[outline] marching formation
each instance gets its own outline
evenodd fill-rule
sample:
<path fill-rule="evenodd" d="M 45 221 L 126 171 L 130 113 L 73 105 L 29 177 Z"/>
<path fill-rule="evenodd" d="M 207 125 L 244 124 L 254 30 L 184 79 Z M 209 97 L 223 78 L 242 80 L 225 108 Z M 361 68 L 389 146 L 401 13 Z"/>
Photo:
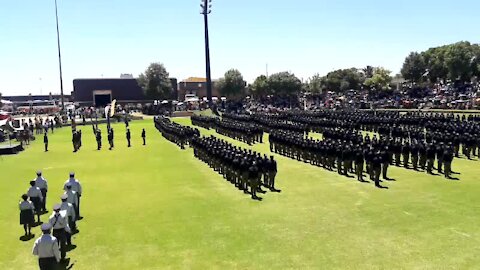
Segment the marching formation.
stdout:
<path fill-rule="evenodd" d="M 46 206 L 48 190 L 49 189 L 47 180 L 42 176 L 42 172 L 38 170 L 36 179 L 30 182 L 31 187 L 28 189 L 27 193 L 22 195 L 22 200 L 19 204 L 20 216 L 20 224 L 23 225 L 25 233 L 24 238 L 29 240 L 34 236 L 31 231 L 32 227 L 41 225 L 42 236 L 35 241 L 33 248 L 33 255 L 38 256 L 40 269 L 45 270 L 55 269 L 58 264 L 65 260 L 67 251 L 73 247 L 72 242 L 72 236 L 78 233 L 77 226 L 77 221 L 81 219 L 80 210 L 80 200 L 83 193 L 81 184 L 75 177 L 74 172 L 70 173 L 69 178 L 63 185 L 63 189 L 64 193 L 60 196 L 60 202 L 53 205 L 53 212 L 47 220 L 42 224 L 39 216 L 48 213 Z M 35 222 L 35 214 L 38 218 Z"/>
<path fill-rule="evenodd" d="M 163 137 L 172 142 L 178 145 L 181 149 L 185 149 L 185 146 L 193 136 L 200 136 L 199 130 L 187 126 L 187 127 L 176 123 L 165 117 L 158 116 L 154 118 L 154 122 L 155 126 L 161 133 Z"/>
<path fill-rule="evenodd" d="M 279 192 L 275 187 L 275 179 L 277 172 L 277 164 L 272 155 L 270 159 L 265 155 L 262 157 L 260 153 L 235 146 L 223 140 L 217 138 L 213 136 L 207 137 L 201 137 L 195 136 L 191 141 L 191 146 L 194 150 L 194 156 L 206 163 L 217 172 L 223 176 L 227 180 L 245 193 L 250 193 L 253 199 L 262 200 L 257 196 L 257 192 L 261 193 L 265 193 L 261 187 L 263 186 L 274 192 Z"/>
<path fill-rule="evenodd" d="M 192 124 L 209 129 L 214 128 L 216 132 L 223 135 L 245 143 L 251 145 L 258 142 L 259 143 L 263 143 L 263 130 L 257 124 L 253 123 L 246 123 L 234 120 L 227 119 L 223 119 L 216 117 L 212 117 L 192 115 L 191 118 Z"/>

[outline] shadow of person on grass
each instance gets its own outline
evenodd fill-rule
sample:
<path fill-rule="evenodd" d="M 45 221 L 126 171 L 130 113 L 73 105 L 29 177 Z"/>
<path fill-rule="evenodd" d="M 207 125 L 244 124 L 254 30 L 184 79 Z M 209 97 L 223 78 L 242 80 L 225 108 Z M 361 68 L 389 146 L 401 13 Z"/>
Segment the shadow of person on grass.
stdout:
<path fill-rule="evenodd" d="M 76 249 L 77 247 L 77 246 L 72 244 L 72 245 L 67 246 L 65 250 L 67 251 L 65 252 L 69 252 Z"/>
<path fill-rule="evenodd" d="M 23 236 L 19 237 L 19 241 L 20 240 L 24 242 L 26 242 L 34 238 L 35 236 L 35 234 L 31 234 L 29 235 L 21 235 Z"/>
<path fill-rule="evenodd" d="M 65 259 L 59 263 L 56 269 L 59 270 L 68 270 L 73 268 L 74 267 L 74 263 L 70 264 L 71 259 L 69 258 L 67 258 Z"/>
<path fill-rule="evenodd" d="M 36 222 L 32 224 L 32 228 L 37 227 L 43 224 L 43 223 L 41 220 L 40 222 Z"/>
<path fill-rule="evenodd" d="M 378 185 L 376 185 L 377 188 L 382 189 L 389 189 L 389 187 Z"/>

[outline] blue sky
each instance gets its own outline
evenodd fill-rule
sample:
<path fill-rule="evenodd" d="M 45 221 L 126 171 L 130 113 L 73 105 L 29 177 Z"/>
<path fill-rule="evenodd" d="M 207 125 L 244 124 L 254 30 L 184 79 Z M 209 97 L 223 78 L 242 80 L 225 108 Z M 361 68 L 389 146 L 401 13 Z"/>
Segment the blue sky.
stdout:
<path fill-rule="evenodd" d="M 480 1 L 422 0 L 387 1 L 303 0 L 290 1 L 278 0 L 247 0 L 241 1 L 213 0 L 213 11 L 210 17 L 212 78 L 221 77 L 228 68 L 238 68 L 248 82 L 253 81 L 256 76 L 264 74 L 268 62 L 269 72 L 292 71 L 300 78 L 306 79 L 316 73 L 324 74 L 336 68 L 361 67 L 368 65 L 383 66 L 398 74 L 405 57 L 410 51 L 420 51 L 436 46 L 463 40 L 478 43 L 480 38 Z M 199 0 L 58 0 L 60 21 L 65 91 L 69 93 L 72 89 L 72 79 L 79 78 L 119 77 L 121 73 L 139 74 L 153 61 L 163 62 L 172 76 L 180 80 L 192 76 L 204 76 L 203 18 L 199 13 Z M 54 0 L 4 0 L 0 9 L 0 92 L 4 95 L 59 92 L 58 71 L 54 9 Z"/>

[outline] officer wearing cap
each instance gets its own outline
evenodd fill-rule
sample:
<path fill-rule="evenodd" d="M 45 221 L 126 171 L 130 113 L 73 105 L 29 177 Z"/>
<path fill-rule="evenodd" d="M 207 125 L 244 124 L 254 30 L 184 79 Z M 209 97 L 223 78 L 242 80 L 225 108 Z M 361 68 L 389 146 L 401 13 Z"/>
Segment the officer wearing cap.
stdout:
<path fill-rule="evenodd" d="M 145 129 L 142 129 L 141 138 L 142 136 L 143 141 L 143 145 L 146 145 L 146 133 Z"/>
<path fill-rule="evenodd" d="M 48 141 L 49 143 L 48 139 L 48 135 L 46 131 L 44 134 L 44 140 L 45 152 L 48 152 Z"/>
<path fill-rule="evenodd" d="M 102 144 L 102 138 L 101 131 L 102 130 L 98 129 L 95 134 L 96 135 L 97 149 L 97 150 L 101 150 Z"/>
<path fill-rule="evenodd" d="M 114 147 L 114 132 L 113 128 L 110 128 L 108 131 L 108 139 L 110 147 L 109 150 L 112 150 Z"/>
<path fill-rule="evenodd" d="M 67 183 L 71 185 L 71 190 L 76 192 L 76 200 L 73 196 L 68 200 L 72 200 L 68 202 L 73 204 L 76 209 L 76 217 L 78 221 L 81 217 L 80 212 L 80 201 L 82 194 L 82 187 L 80 183 L 76 178 L 75 180 L 75 174 L 76 173 L 72 172 L 69 175 L 69 179 L 65 182 L 64 187 L 64 191 L 68 191 Z M 76 204 L 72 203 L 72 202 L 76 202 Z"/>
<path fill-rule="evenodd" d="M 71 236 L 76 230 L 76 218 L 75 209 L 72 203 L 67 202 L 68 196 L 67 194 L 64 194 L 60 197 L 62 202 L 60 205 L 62 211 L 64 212 L 66 217 L 67 217 L 67 221 L 72 232 L 73 233 L 68 234 L 67 237 L 67 244 L 71 246 Z"/>
<path fill-rule="evenodd" d="M 41 210 L 44 212 L 48 212 L 46 208 L 46 203 L 48 188 L 48 183 L 46 179 L 42 176 L 42 171 L 37 171 L 37 177 L 38 178 L 34 179 L 35 183 L 35 186 L 39 188 L 42 194 L 43 198 Z"/>
<path fill-rule="evenodd" d="M 55 270 L 57 266 L 61 259 L 61 254 L 59 248 L 58 241 L 57 243 L 57 238 L 51 235 L 51 231 L 52 227 L 50 223 L 42 224 L 41 228 L 43 235 L 36 240 L 33 247 L 32 254 L 39 257 L 39 264 L 40 270 Z"/>
<path fill-rule="evenodd" d="M 71 233 L 71 232 L 66 216 L 62 215 L 60 212 L 61 208 L 61 204 L 57 204 L 53 207 L 54 213 L 49 217 L 49 222 L 52 227 L 53 231 L 53 236 L 55 236 L 56 237 L 60 247 L 61 254 L 61 258 L 64 259 L 66 255 L 67 234 Z"/>
<path fill-rule="evenodd" d="M 38 220 L 39 223 L 40 221 L 40 217 L 42 206 L 43 196 L 41 191 L 36 185 L 35 181 L 30 181 L 30 184 L 31 186 L 27 192 L 28 197 L 29 197 L 33 204 L 35 208 L 35 212 L 37 216 Z"/>
<path fill-rule="evenodd" d="M 131 135 L 130 130 L 131 129 L 127 128 L 126 133 L 126 138 L 128 143 L 128 147 L 131 147 Z"/>

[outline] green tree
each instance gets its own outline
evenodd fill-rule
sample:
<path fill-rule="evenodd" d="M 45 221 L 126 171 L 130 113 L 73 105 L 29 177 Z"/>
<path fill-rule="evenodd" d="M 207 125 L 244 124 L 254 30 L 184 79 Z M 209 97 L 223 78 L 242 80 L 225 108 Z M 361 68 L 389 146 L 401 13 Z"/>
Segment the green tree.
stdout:
<path fill-rule="evenodd" d="M 472 47 L 469 42 L 460 42 L 448 46 L 445 53 L 445 65 L 448 71 L 448 77 L 452 80 L 461 79 L 459 80 L 468 81 L 473 77 L 472 60 L 475 56 Z"/>
<path fill-rule="evenodd" d="M 147 97 L 151 99 L 170 99 L 173 93 L 171 83 L 169 78 L 169 74 L 163 64 L 159 63 L 151 63 L 144 73 L 140 74 L 139 78 L 137 79 L 138 83 L 143 89 Z"/>
<path fill-rule="evenodd" d="M 412 82 L 418 82 L 421 80 L 427 69 L 424 57 L 422 54 L 415 52 L 411 52 L 409 56 L 407 56 L 405 60 L 402 68 L 401 71 L 403 78 Z"/>
<path fill-rule="evenodd" d="M 387 90 L 392 80 L 392 79 L 391 75 L 390 77 L 391 71 L 381 67 L 378 67 L 374 69 L 374 73 L 372 78 L 367 79 L 364 84 L 369 87 L 378 90 Z"/>
<path fill-rule="evenodd" d="M 271 93 L 268 83 L 268 78 L 264 75 L 260 75 L 262 76 L 258 76 L 250 87 L 251 93 L 255 98 L 263 98 Z"/>
<path fill-rule="evenodd" d="M 325 83 L 324 78 L 317 73 L 310 78 L 309 79 L 306 86 L 308 91 L 313 94 L 320 94 L 323 92 Z"/>
<path fill-rule="evenodd" d="M 365 77 L 358 69 L 354 68 L 348 69 L 341 69 L 333 71 L 327 74 L 324 79 L 325 88 L 330 91 L 338 92 L 342 92 L 350 89 L 359 90 L 364 82 L 365 81 Z"/>
<path fill-rule="evenodd" d="M 281 73 L 276 73 L 268 77 L 268 85 L 273 94 L 280 96 L 293 96 L 297 95 L 301 92 L 302 88 L 302 84 L 300 80 L 293 74 L 289 72 L 279 72 Z"/>
<path fill-rule="evenodd" d="M 230 99 L 239 98 L 245 96 L 245 82 L 242 75 L 239 71 L 235 69 L 231 69 L 226 72 L 223 78 L 220 79 L 217 83 L 220 93 Z"/>

